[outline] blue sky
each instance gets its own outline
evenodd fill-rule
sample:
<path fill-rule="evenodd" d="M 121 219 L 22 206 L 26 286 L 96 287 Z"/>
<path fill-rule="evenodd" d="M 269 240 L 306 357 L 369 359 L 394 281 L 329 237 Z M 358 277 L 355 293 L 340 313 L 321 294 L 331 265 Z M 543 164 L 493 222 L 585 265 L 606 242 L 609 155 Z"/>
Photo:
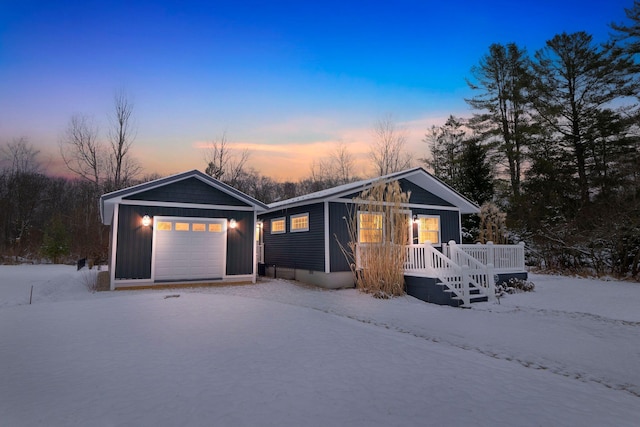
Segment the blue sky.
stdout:
<path fill-rule="evenodd" d="M 609 22 L 625 20 L 624 9 L 632 6 L 633 0 L 591 1 L 566 0 L 504 1 L 447 1 L 343 2 L 142 1 L 114 2 L 1 0 L 0 5 L 0 144 L 25 135 L 55 170 L 58 161 L 57 142 L 74 112 L 92 116 L 105 132 L 114 92 L 123 87 L 134 99 L 137 134 L 134 153 L 147 172 L 170 173 L 204 167 L 202 145 L 226 131 L 230 144 L 251 150 L 251 165 L 264 174 L 279 179 L 296 179 L 308 173 L 311 159 L 329 153 L 337 142 L 343 142 L 359 158 L 364 159 L 374 121 L 389 114 L 409 132 L 409 147 L 419 158 L 426 155 L 426 146 L 419 141 L 430 125 L 442 123 L 450 113 L 464 117 L 472 114 L 463 98 L 470 96 L 465 80 L 491 44 L 515 42 L 532 53 L 557 33 L 585 30 L 602 42 L 610 33 Z M 357 173 L 367 173 L 363 160 Z"/>

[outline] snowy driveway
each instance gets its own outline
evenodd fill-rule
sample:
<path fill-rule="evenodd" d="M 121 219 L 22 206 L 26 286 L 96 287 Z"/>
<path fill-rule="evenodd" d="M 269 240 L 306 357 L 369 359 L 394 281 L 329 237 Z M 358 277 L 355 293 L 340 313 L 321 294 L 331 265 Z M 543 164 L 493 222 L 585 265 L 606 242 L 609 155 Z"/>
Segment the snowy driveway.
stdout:
<path fill-rule="evenodd" d="M 326 291 L 286 282 L 269 280 L 250 286 L 89 294 L 83 287 L 81 274 L 68 269 L 53 270 L 34 286 L 34 305 L 25 305 L 16 271 L 0 266 L 0 419 L 12 425 L 334 425 L 508 425 L 512 426 L 565 425 L 634 426 L 640 419 L 640 314 L 640 286 L 636 284 L 534 276 L 537 292 L 508 296 L 500 304 L 484 303 L 467 310 L 425 304 L 408 296 L 382 302 L 354 290 Z"/>

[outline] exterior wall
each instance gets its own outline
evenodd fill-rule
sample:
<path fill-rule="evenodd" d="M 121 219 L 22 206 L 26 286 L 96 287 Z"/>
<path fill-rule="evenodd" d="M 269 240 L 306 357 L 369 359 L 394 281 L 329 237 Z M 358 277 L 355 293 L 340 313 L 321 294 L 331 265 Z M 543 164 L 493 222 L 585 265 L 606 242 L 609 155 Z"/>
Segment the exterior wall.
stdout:
<path fill-rule="evenodd" d="M 411 191 L 409 202 L 412 204 L 417 204 L 437 206 L 444 206 L 453 207 L 453 205 L 448 202 L 420 187 L 405 179 L 401 179 L 400 182 L 401 189 L 405 192 Z"/>
<path fill-rule="evenodd" d="M 235 219 L 238 225 L 235 229 L 229 229 L 227 236 L 227 257 L 225 270 L 227 275 L 253 274 L 253 256 L 255 224 L 253 220 L 253 211 L 239 211 L 148 206 L 120 205 L 118 219 L 117 242 L 115 265 L 115 279 L 151 279 L 152 243 L 153 228 L 141 226 L 141 218 L 145 215 L 155 216 L 159 215 L 166 216 L 216 218 Z"/>
<path fill-rule="evenodd" d="M 355 285 L 353 274 L 350 272 L 342 272 L 326 273 L 319 271 L 297 269 L 268 266 L 264 274 L 268 277 L 286 279 L 299 281 L 308 284 L 328 289 L 334 289 L 353 288 Z"/>
<path fill-rule="evenodd" d="M 231 195 L 216 189 L 196 178 L 188 178 L 183 180 L 126 197 L 127 200 L 138 200 L 167 202 L 188 203 L 231 206 L 250 206 Z"/>
<path fill-rule="evenodd" d="M 329 202 L 329 244 L 330 272 L 347 272 L 352 273 L 348 262 L 339 245 L 342 244 L 344 248 L 348 250 L 348 243 L 350 239 L 347 224 L 354 212 L 354 207 L 345 203 L 335 202 Z"/>
<path fill-rule="evenodd" d="M 263 223 L 263 235 L 265 259 L 265 265 L 270 266 L 293 268 L 315 271 L 324 271 L 324 203 L 317 203 L 309 205 L 285 209 L 259 216 Z M 291 233 L 290 216 L 309 212 L 309 231 Z M 285 233 L 277 234 L 271 234 L 271 219 L 285 217 Z"/>

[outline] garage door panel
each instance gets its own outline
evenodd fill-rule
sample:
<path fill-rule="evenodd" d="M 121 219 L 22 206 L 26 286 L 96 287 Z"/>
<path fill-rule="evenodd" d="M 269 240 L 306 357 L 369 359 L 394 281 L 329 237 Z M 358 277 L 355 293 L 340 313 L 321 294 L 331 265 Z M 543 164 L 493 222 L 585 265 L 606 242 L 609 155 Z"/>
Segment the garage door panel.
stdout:
<path fill-rule="evenodd" d="M 223 230 L 224 219 L 211 220 L 183 218 L 170 218 L 162 217 L 157 219 L 164 223 L 171 222 L 172 226 L 156 230 L 155 235 L 154 260 L 155 281 L 207 279 L 214 279 L 221 278 L 224 274 L 224 256 L 226 244 L 226 232 L 211 232 L 210 229 Z M 178 227 L 188 231 L 176 230 L 176 223 L 180 223 Z M 193 231 L 203 229 L 203 223 L 205 231 Z M 213 227 L 208 226 L 213 223 Z"/>

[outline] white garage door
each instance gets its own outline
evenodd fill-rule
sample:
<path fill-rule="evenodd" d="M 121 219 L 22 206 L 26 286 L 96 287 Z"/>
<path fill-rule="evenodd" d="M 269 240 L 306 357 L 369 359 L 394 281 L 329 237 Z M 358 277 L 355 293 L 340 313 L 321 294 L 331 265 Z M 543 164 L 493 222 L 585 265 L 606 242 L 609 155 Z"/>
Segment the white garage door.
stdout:
<path fill-rule="evenodd" d="M 154 281 L 163 281 L 191 280 L 210 279 L 220 279 L 224 274 L 226 247 L 226 219 L 181 218 L 171 217 L 154 217 Z"/>

